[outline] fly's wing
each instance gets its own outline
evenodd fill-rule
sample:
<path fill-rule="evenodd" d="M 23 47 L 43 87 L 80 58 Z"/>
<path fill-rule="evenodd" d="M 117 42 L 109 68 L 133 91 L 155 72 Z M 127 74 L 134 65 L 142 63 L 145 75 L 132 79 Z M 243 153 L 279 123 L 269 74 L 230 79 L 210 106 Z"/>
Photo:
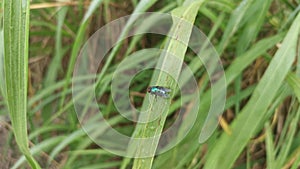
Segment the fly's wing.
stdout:
<path fill-rule="evenodd" d="M 163 89 L 162 89 L 164 92 L 163 97 L 166 98 L 170 98 L 170 93 L 172 90 L 168 88 L 163 87 Z"/>
<path fill-rule="evenodd" d="M 171 89 L 170 89 L 166 87 L 158 86 L 154 86 L 157 88 L 167 93 L 171 92 Z"/>
<path fill-rule="evenodd" d="M 168 93 L 172 91 L 172 90 L 168 88 L 164 88 L 164 91 Z"/>

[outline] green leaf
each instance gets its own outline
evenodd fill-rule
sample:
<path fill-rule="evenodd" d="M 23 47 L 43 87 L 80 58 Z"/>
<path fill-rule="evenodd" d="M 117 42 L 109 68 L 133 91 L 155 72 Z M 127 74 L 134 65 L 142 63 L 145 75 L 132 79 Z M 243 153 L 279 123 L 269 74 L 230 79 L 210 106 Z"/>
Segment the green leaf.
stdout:
<path fill-rule="evenodd" d="M 195 19 L 197 15 L 199 8 L 203 1 L 195 1 L 185 6 L 179 7 L 172 11 L 171 15 L 174 16 L 173 24 L 170 32 L 173 37 L 180 39 L 180 43 L 177 39 L 171 39 L 167 44 L 165 48 L 167 55 L 161 54 L 158 64 L 159 66 L 158 70 L 163 70 L 170 73 L 172 75 L 166 74 L 162 71 L 155 73 L 152 78 L 151 83 L 160 85 L 161 86 L 168 86 L 172 89 L 176 89 L 176 83 L 173 81 L 178 79 L 181 70 L 182 64 L 187 48 L 188 47 L 182 43 L 188 44 Z M 148 123 L 139 123 L 136 128 L 134 132 L 133 137 L 138 138 L 150 138 L 158 135 L 162 132 L 165 121 L 168 114 L 168 106 L 170 103 L 170 99 L 166 100 L 167 103 L 160 101 L 154 101 L 153 100 L 151 104 L 147 99 L 149 97 L 145 97 L 144 103 L 142 109 L 143 110 L 150 110 L 146 113 L 150 115 L 146 117 L 142 116 L 139 118 L 143 118 L 144 122 L 145 118 L 152 118 L 149 116 L 159 113 L 161 116 L 153 121 L 146 119 L 146 121 L 152 121 Z M 150 145 L 146 145 L 145 142 L 140 143 L 136 148 L 136 150 L 132 150 L 129 146 L 130 151 L 136 152 L 135 157 L 143 156 L 142 152 L 150 152 L 146 154 L 151 157 L 145 158 L 136 158 L 134 161 L 133 168 L 151 168 L 159 140 L 159 137 L 154 137 L 156 138 L 151 141 Z M 179 59 L 173 59 L 167 54 L 170 53 Z"/>
<path fill-rule="evenodd" d="M 28 71 L 28 48 L 29 26 L 29 0 L 5 0 L 4 3 L 4 69 L 5 73 L 6 93 L 8 108 L 16 141 L 21 151 L 25 156 L 30 164 L 31 168 L 41 168 L 29 152 L 28 144 L 27 127 L 27 93 Z"/>

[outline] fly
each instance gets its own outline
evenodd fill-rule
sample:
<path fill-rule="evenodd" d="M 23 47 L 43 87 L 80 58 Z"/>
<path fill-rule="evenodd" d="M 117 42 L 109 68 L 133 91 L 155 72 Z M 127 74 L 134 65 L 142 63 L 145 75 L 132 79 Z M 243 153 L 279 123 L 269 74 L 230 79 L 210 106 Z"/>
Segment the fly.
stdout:
<path fill-rule="evenodd" d="M 153 95 L 165 98 L 169 98 L 170 97 L 169 93 L 171 92 L 171 89 L 165 87 L 159 86 L 150 86 L 147 88 L 147 92 Z"/>

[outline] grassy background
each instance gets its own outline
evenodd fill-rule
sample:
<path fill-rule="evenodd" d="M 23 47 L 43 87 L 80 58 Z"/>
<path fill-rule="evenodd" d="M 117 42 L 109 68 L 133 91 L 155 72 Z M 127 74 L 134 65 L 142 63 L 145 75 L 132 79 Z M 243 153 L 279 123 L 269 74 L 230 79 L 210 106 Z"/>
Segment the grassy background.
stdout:
<path fill-rule="evenodd" d="M 29 6 L 20 5 L 21 1 L 6 1 L 0 2 L 0 70 L 0 92 L 0 168 L 48 168 L 170 168 L 205 168 L 210 169 L 291 168 L 296 169 L 300 164 L 299 102 L 300 98 L 300 22 L 300 0 L 160 0 L 93 0 L 86 0 L 51 2 L 41 0 L 32 2 Z M 219 117 L 220 125 L 209 140 L 202 144 L 198 143 L 201 127 L 204 123 L 211 101 L 209 80 L 204 67 L 196 62 L 189 50 L 173 48 L 176 42 L 167 43 L 164 37 L 141 36 L 126 40 L 114 47 L 106 59 L 98 76 L 98 86 L 96 92 L 101 99 L 98 104 L 104 115 L 118 131 L 139 137 L 147 137 L 153 134 L 146 128 L 155 127 L 159 133 L 173 123 L 180 107 L 188 109 L 189 104 L 179 105 L 180 97 L 178 96 L 168 103 L 170 111 L 165 113 L 160 124 L 138 125 L 122 118 L 114 106 L 110 90 L 110 79 L 117 65 L 126 57 L 133 52 L 150 47 L 169 49 L 173 53 L 177 53 L 192 70 L 200 87 L 200 107 L 196 122 L 188 135 L 176 147 L 161 155 L 143 159 L 132 159 L 120 157 L 103 150 L 94 143 L 80 127 L 73 107 L 70 84 L 76 58 L 85 41 L 102 26 L 122 16 L 145 11 L 170 13 L 187 19 L 206 34 L 220 55 L 226 73 L 227 97 L 224 113 Z M 131 103 L 142 109 L 144 95 L 147 87 L 156 74 L 150 71 L 140 73 L 131 84 L 130 89 Z M 174 35 L 186 36 L 189 31 L 174 28 Z M 158 79 L 161 85 L 175 85 L 170 82 Z M 172 65 L 180 71 L 182 65 Z"/>

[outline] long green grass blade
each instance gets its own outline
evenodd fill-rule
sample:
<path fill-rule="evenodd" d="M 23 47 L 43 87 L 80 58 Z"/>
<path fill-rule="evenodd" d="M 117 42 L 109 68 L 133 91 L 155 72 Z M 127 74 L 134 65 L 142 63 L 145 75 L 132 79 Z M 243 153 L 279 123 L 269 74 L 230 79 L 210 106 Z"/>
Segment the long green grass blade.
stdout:
<path fill-rule="evenodd" d="M 28 48 L 29 26 L 29 0 L 26 1 L 22 0 L 5 0 L 4 3 L 4 67 L 5 74 L 6 92 L 6 99 L 8 104 L 8 108 L 11 120 L 16 141 L 21 151 L 25 156 L 30 164 L 31 168 L 40 168 L 38 164 L 34 159 L 30 153 L 28 147 L 27 124 L 27 93 L 28 71 Z"/>
<path fill-rule="evenodd" d="M 193 24 L 199 8 L 203 1 L 195 1 L 197 2 L 188 3 L 189 5 L 184 6 L 174 9 L 171 14 L 174 18 L 174 22 L 171 31 L 173 37 L 177 37 L 181 42 L 176 39 L 171 39 L 165 48 L 166 49 L 166 53 L 170 53 L 178 58 L 173 60 L 170 56 L 162 54 L 160 60 L 163 63 L 157 63 L 162 67 L 158 68 L 172 74 L 172 76 L 164 74 L 162 71 L 152 77 L 152 82 L 158 85 L 163 86 L 168 86 L 172 89 L 176 88 L 175 84 L 172 78 L 175 80 L 178 80 L 181 69 L 182 64 L 187 48 L 188 47 L 182 43 L 188 44 Z M 148 138 L 153 137 L 158 135 L 162 132 L 165 121 L 168 114 L 168 110 L 167 105 L 171 104 L 169 99 L 166 104 L 164 101 L 153 101 L 154 102 L 143 105 L 142 110 L 151 110 L 146 114 L 149 114 L 148 119 L 152 115 L 160 111 L 160 117 L 152 122 L 146 123 L 139 123 L 137 126 L 133 135 L 136 138 Z M 136 152 L 136 156 L 142 157 L 144 152 L 148 152 L 149 157 L 145 158 L 136 158 L 134 161 L 133 168 L 137 169 L 138 168 L 151 168 L 153 161 L 156 149 L 158 144 L 159 138 L 155 137 L 158 139 L 153 139 L 149 145 L 144 142 L 138 145 Z"/>
<path fill-rule="evenodd" d="M 219 140 L 216 143 L 212 150 L 209 154 L 205 168 L 213 169 L 220 168 L 225 168 L 223 169 L 231 168 L 239 154 L 243 149 L 247 142 L 253 135 L 257 129 L 263 118 L 266 111 L 274 98 L 276 93 L 282 84 L 283 81 L 292 65 L 295 58 L 296 52 L 296 47 L 300 25 L 300 14 L 298 14 L 284 40 L 280 49 L 276 53 L 270 64 L 263 77 L 257 86 L 249 102 L 237 117 L 231 126 L 232 130 L 232 135 L 223 134 Z"/>

